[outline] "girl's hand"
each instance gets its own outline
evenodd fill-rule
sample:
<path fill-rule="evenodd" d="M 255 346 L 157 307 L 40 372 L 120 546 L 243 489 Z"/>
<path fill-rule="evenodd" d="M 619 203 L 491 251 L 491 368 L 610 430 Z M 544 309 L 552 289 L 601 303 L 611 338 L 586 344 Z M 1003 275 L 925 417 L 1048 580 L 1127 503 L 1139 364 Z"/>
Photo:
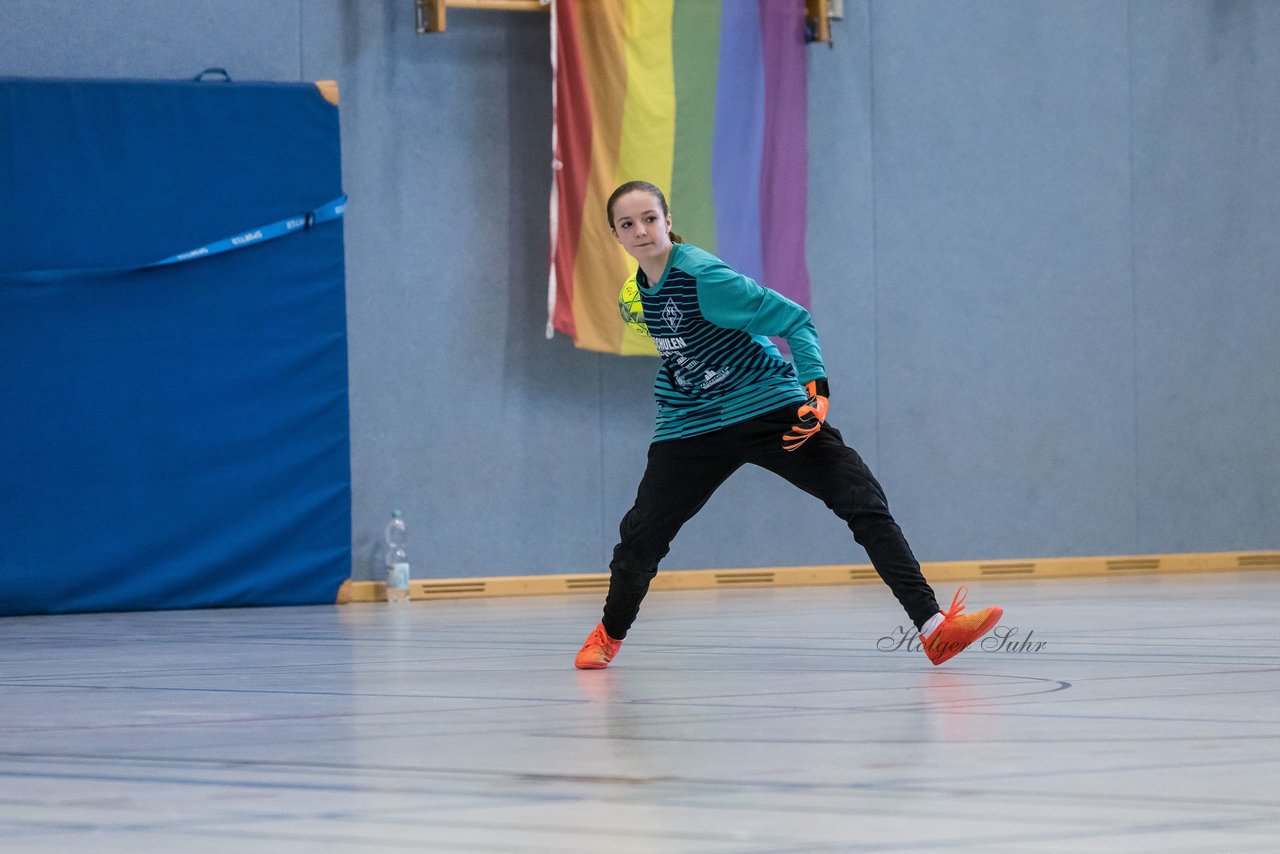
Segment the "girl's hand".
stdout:
<path fill-rule="evenodd" d="M 805 443 L 810 437 L 819 432 L 826 418 L 829 406 L 829 387 L 825 377 L 808 382 L 805 387 L 810 395 L 809 400 L 797 409 L 798 422 L 781 438 L 785 451 L 795 451 Z"/>

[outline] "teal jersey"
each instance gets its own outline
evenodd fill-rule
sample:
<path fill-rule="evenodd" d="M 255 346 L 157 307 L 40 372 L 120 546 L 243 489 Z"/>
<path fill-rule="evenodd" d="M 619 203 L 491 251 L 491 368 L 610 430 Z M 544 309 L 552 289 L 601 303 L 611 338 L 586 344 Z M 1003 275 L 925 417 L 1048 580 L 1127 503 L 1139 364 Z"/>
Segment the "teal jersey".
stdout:
<path fill-rule="evenodd" d="M 808 398 L 802 383 L 826 376 L 818 339 L 810 314 L 805 308 L 736 271 L 708 252 L 687 244 L 674 244 L 662 279 L 652 284 L 640 269 L 636 278 L 644 309 L 645 324 L 662 360 L 653 388 L 658 406 L 654 442 L 708 433 Z M 795 364 L 786 361 L 768 336 L 786 339 Z"/>

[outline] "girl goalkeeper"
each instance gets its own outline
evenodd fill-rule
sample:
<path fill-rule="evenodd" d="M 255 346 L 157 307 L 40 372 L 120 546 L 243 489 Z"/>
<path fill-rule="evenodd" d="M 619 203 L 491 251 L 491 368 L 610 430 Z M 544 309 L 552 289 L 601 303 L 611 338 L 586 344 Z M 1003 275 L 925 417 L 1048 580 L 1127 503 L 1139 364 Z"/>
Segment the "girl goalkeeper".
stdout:
<path fill-rule="evenodd" d="M 964 614 L 963 587 L 943 613 L 889 508 L 883 490 L 861 458 L 826 421 L 829 391 L 816 330 L 807 309 L 735 271 L 713 255 L 683 242 L 672 231 L 666 196 L 653 184 L 635 181 L 618 186 L 607 203 L 607 218 L 615 238 L 637 262 L 636 281 L 643 306 L 644 322 L 662 360 L 654 385 L 658 408 L 654 437 L 635 503 L 621 521 L 603 616 L 575 658 L 576 668 L 600 669 L 612 662 L 634 621 L 659 564 L 682 525 L 701 509 L 715 490 L 737 469 L 748 462 L 773 472 L 823 501 L 849 528 L 920 633 L 924 651 L 935 666 L 953 656 L 994 627 L 1003 613 L 999 606 Z M 786 362 L 767 336 L 786 339 L 795 364 Z"/>

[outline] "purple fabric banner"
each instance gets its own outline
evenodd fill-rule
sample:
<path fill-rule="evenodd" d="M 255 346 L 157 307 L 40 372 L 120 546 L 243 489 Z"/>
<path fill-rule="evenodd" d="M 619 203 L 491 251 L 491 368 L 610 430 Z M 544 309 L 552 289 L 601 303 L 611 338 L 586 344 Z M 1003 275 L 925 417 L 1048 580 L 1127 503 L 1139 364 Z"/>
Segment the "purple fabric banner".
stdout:
<path fill-rule="evenodd" d="M 760 171 L 760 243 L 763 253 L 763 283 L 802 305 L 809 306 L 810 286 L 805 255 L 805 240 L 807 221 L 807 74 L 803 20 L 797 20 L 792 4 L 775 0 L 758 0 L 764 60 L 764 151 Z"/>
<path fill-rule="evenodd" d="M 716 232 L 717 254 L 738 271 L 767 285 L 761 243 L 761 163 L 765 148 L 765 85 L 759 10 L 753 2 L 731 2 L 722 5 L 715 126 L 712 167 L 712 189 L 716 214 Z"/>

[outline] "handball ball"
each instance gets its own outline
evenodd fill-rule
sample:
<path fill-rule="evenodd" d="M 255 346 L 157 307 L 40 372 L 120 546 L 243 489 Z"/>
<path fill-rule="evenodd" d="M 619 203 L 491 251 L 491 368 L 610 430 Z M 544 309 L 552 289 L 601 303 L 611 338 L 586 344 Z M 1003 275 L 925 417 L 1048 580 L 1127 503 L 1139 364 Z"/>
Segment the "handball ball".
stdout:
<path fill-rule="evenodd" d="M 624 283 L 619 295 L 619 308 L 621 316 L 630 330 L 644 337 L 648 337 L 649 333 L 645 322 L 643 304 L 636 280 L 634 275 Z"/>

